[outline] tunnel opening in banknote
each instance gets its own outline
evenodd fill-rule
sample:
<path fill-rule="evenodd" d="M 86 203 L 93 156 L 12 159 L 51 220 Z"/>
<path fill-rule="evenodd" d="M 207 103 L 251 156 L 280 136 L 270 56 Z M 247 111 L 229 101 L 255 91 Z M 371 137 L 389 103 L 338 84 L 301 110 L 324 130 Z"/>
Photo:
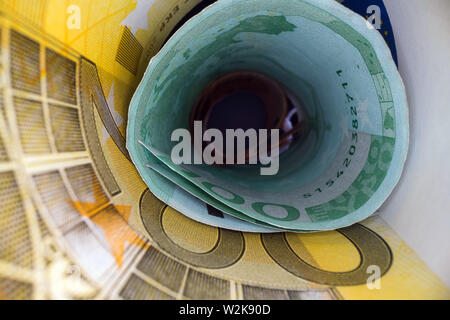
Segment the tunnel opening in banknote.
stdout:
<path fill-rule="evenodd" d="M 286 0 L 276 2 L 251 0 L 247 1 L 219 1 L 186 23 L 166 44 L 158 55 L 152 59 L 142 82 L 134 95 L 130 108 L 127 142 L 132 158 L 145 182 L 164 200 L 169 199 L 175 185 L 205 202 L 231 215 L 283 229 L 302 231 L 315 230 L 327 230 L 352 224 L 370 215 L 385 201 L 400 177 L 407 151 L 408 139 L 407 105 L 404 87 L 388 48 L 376 30 L 370 29 L 362 18 L 336 3 Z M 258 166 L 223 166 L 174 164 L 170 156 L 176 142 L 171 140 L 172 133 L 179 128 L 189 129 L 192 124 L 192 111 L 204 91 L 211 83 L 236 72 L 251 72 L 270 78 L 283 88 L 297 113 L 305 115 L 307 126 L 302 142 L 293 145 L 279 156 L 279 171 L 274 175 L 261 175 Z M 258 120 L 256 116 L 250 116 L 250 120 Z M 156 180 L 155 172 L 161 176 Z"/>

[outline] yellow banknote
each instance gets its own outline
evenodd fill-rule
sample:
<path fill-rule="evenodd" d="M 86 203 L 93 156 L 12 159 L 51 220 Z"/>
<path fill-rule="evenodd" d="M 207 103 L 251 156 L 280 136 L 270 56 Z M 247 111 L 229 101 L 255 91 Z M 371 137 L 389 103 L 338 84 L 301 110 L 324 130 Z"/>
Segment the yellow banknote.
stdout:
<path fill-rule="evenodd" d="M 337 231 L 313 234 L 250 234 L 219 229 L 190 220 L 158 200 L 148 190 L 130 161 L 125 145 L 125 134 L 128 105 L 147 65 L 179 23 L 201 0 L 3 0 L 0 4 L 0 177 L 0 299 L 64 298 L 163 299 L 204 298 L 209 299 L 333 299 L 450 298 L 449 290 L 402 240 L 377 216 L 360 224 Z"/>

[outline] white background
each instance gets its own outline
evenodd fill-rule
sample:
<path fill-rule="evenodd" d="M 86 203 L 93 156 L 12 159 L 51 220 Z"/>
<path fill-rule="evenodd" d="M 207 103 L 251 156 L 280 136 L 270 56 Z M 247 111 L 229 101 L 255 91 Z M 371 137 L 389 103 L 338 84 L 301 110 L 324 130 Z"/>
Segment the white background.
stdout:
<path fill-rule="evenodd" d="M 381 209 L 381 215 L 393 228 L 416 252 L 441 279 L 450 287 L 450 0 L 384 0 L 395 34 L 399 63 L 399 69 L 405 84 L 409 101 L 410 119 L 410 149 L 402 179 L 393 194 Z"/>

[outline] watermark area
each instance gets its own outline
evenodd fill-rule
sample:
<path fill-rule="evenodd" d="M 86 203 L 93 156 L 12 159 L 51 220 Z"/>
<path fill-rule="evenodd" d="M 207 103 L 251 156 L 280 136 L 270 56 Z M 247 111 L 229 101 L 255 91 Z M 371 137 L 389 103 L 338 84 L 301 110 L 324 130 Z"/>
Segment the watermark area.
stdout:
<path fill-rule="evenodd" d="M 371 290 L 380 290 L 381 288 L 381 268 L 377 265 L 369 265 L 367 269 L 366 273 L 371 275 L 367 278 L 366 284 L 368 289 Z"/>
<path fill-rule="evenodd" d="M 260 172 L 261 175 L 276 175 L 279 170 L 279 154 L 280 136 L 279 129 L 248 129 L 244 131 L 243 129 L 226 129 L 225 136 L 220 130 L 212 128 L 208 129 L 203 132 L 203 125 L 202 121 L 194 121 L 193 138 L 189 130 L 182 128 L 177 129 L 172 132 L 171 139 L 172 142 L 179 142 L 172 148 L 171 157 L 172 162 L 177 165 L 184 164 L 230 165 L 261 165 Z"/>

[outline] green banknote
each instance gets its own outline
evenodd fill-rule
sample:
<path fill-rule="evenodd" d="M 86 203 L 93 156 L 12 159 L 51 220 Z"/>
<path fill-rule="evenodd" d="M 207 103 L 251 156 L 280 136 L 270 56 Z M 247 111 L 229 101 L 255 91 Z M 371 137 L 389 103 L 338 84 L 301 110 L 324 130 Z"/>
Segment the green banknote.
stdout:
<path fill-rule="evenodd" d="M 207 204 L 219 211 L 225 217 L 233 224 L 225 224 L 225 219 L 220 219 L 220 227 L 241 231 L 254 232 L 299 231 L 294 230 L 278 228 L 266 223 L 252 218 L 223 204 L 223 203 L 194 185 L 188 180 L 177 174 L 173 171 L 167 170 L 165 165 L 150 153 L 146 153 L 146 165 L 150 170 L 144 178 L 147 184 L 151 187 L 154 194 L 161 200 L 187 215 L 197 221 L 206 223 L 214 226 L 214 224 L 210 215 L 204 215 L 204 220 L 197 215 L 204 210 L 199 211 L 198 208 L 199 199 L 203 199 L 199 203 Z M 142 144 L 143 147 L 147 148 L 146 144 Z M 259 225 L 259 227 L 254 226 Z"/>
<path fill-rule="evenodd" d="M 178 24 L 201 1 L 171 0 L 91 0 L 87 1 L 33 0 L 2 0 L 0 4 L 0 206 L 0 299 L 337 299 L 450 299 L 450 290 L 382 218 L 375 216 L 350 227 L 333 231 L 307 234 L 291 233 L 261 233 L 233 231 L 195 221 L 171 206 L 183 208 L 179 202 L 166 204 L 153 195 L 131 161 L 125 145 L 127 115 L 131 98 L 152 56 L 156 54 Z M 185 204 L 193 218 L 219 225 L 229 218 L 200 201 L 193 205 Z M 372 264 L 380 267 L 379 287 L 367 271 Z M 223 224 L 232 230 L 235 220 Z"/>
<path fill-rule="evenodd" d="M 200 222 L 215 226 L 233 230 L 251 232 L 275 232 L 280 230 L 272 226 L 251 218 L 241 213 L 226 206 L 221 202 L 190 183 L 189 181 L 176 174 L 172 171 L 165 170 L 164 164 L 155 160 L 152 165 L 147 164 L 152 171 L 149 171 L 149 179 L 146 183 L 154 187 L 152 188 L 154 195 L 175 209 Z M 214 215 L 204 214 L 208 211 L 216 209 L 221 217 L 214 224 Z M 206 204 L 215 209 L 209 209 Z"/>
<path fill-rule="evenodd" d="M 400 177 L 408 148 L 408 111 L 405 90 L 387 46 L 377 31 L 367 27 L 366 21 L 337 3 L 328 1 L 286 1 L 274 3 L 269 1 L 220 1 L 192 19 L 174 35 L 150 63 L 146 73 L 131 102 L 127 138 L 127 145 L 134 162 L 144 179 L 154 169 L 192 194 L 209 203 L 211 196 L 229 208 L 226 213 L 239 212 L 251 218 L 282 229 L 301 230 L 330 230 L 351 225 L 373 214 L 389 195 Z M 278 173 L 270 176 L 259 174 L 260 168 L 219 167 L 208 165 L 174 164 L 170 154 L 176 143 L 171 140 L 171 133 L 180 128 L 188 128 L 191 108 L 204 86 L 220 75 L 244 68 L 273 77 L 291 92 L 301 95 L 311 119 L 312 130 L 305 142 L 280 156 Z M 149 182 L 150 189 L 162 189 L 163 185 Z"/>

